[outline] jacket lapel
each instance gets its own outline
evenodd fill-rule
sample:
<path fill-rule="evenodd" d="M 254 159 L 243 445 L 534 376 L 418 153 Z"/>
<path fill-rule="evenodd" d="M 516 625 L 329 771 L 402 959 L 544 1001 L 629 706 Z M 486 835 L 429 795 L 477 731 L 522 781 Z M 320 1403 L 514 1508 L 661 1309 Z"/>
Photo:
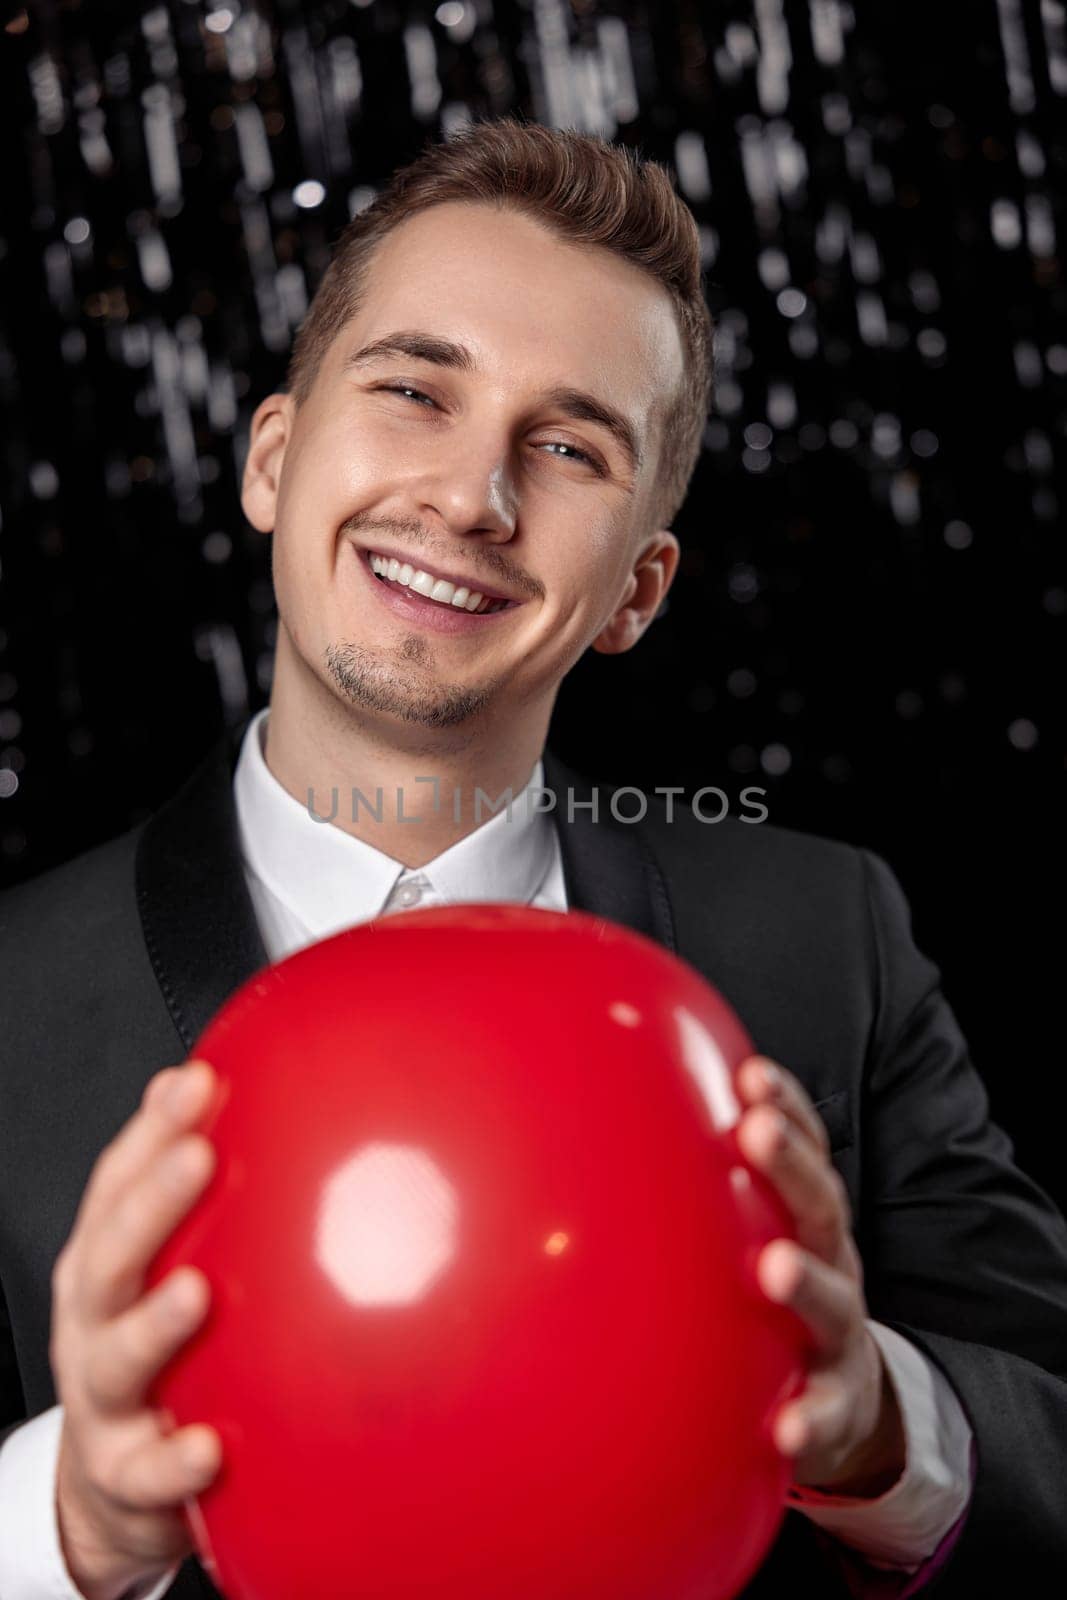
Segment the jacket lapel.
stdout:
<path fill-rule="evenodd" d="M 670 903 L 663 875 L 645 840 L 639 823 L 620 823 L 610 814 L 610 790 L 597 789 L 597 810 L 590 809 L 594 786 L 567 767 L 547 747 L 543 754 L 545 787 L 556 795 L 554 816 L 560 841 L 568 907 L 608 918 L 648 937 L 674 952 L 677 948 Z"/>
<path fill-rule="evenodd" d="M 137 898 L 147 950 L 174 1023 L 188 1051 L 222 1003 L 267 960 L 244 877 L 232 785 L 243 726 L 223 735 L 184 785 L 143 827 L 136 858 Z"/>
<path fill-rule="evenodd" d="M 233 797 L 233 774 L 244 728 L 222 735 L 182 788 L 146 822 L 139 842 L 136 861 L 137 898 L 147 950 L 173 1021 L 188 1051 L 224 1001 L 268 961 L 244 878 Z M 666 884 L 637 824 L 620 824 L 610 815 L 608 790 L 597 790 L 597 812 L 590 809 L 595 788 L 546 749 L 543 754 L 546 787 L 556 795 L 554 817 L 560 841 L 568 907 L 613 920 L 674 951 L 676 943 Z"/>

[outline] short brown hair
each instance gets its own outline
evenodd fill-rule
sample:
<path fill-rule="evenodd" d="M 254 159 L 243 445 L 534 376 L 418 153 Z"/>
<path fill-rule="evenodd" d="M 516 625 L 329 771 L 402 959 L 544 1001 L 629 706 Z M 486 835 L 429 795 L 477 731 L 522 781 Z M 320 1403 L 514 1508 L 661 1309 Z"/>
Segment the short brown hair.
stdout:
<path fill-rule="evenodd" d="M 571 243 L 600 246 L 646 271 L 665 288 L 673 304 L 681 334 L 684 362 L 682 382 L 662 410 L 661 447 L 654 500 L 657 526 L 668 526 L 683 502 L 700 451 L 710 400 L 712 370 L 712 326 L 702 287 L 698 233 L 692 213 L 675 192 L 667 169 L 600 138 L 521 122 L 511 117 L 472 123 L 446 142 L 429 145 L 412 163 L 396 172 L 384 190 L 345 227 L 295 342 L 288 371 L 288 387 L 299 405 L 307 397 L 326 349 L 358 308 L 359 289 L 374 249 L 387 234 L 412 215 L 448 201 L 479 202 L 527 214 Z"/>

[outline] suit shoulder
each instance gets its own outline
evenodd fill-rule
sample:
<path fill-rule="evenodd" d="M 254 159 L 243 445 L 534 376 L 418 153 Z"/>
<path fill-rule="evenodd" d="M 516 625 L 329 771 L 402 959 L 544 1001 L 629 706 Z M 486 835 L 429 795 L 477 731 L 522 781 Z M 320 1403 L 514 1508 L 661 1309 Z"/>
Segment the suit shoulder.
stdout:
<path fill-rule="evenodd" d="M 106 939 L 114 925 L 128 920 L 136 905 L 134 861 L 143 823 L 119 835 L 0 893 L 0 944 L 10 953 L 5 962 L 24 950 L 47 948 L 54 957 L 71 938 L 79 941 Z"/>
<path fill-rule="evenodd" d="M 863 851 L 846 842 L 742 815 L 727 814 L 715 822 L 716 808 L 709 802 L 703 820 L 689 802 L 677 798 L 672 806 L 659 796 L 650 796 L 648 813 L 642 824 L 645 839 L 668 876 L 696 880 L 721 887 L 727 883 L 744 884 L 750 893 L 761 883 L 795 894 L 815 885 L 834 886 L 851 895 L 864 892 Z"/>

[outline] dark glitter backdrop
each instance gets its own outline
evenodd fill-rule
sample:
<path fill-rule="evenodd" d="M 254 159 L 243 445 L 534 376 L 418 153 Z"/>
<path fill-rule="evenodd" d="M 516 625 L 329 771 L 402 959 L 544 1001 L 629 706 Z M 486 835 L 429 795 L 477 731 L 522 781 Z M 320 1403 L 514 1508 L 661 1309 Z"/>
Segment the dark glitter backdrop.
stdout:
<path fill-rule="evenodd" d="M 680 531 L 686 559 L 667 614 L 630 658 L 584 661 L 563 690 L 553 738 L 561 754 L 588 771 L 644 786 L 764 783 L 773 821 L 870 844 L 893 862 L 1022 1160 L 1065 1200 L 1059 1132 L 1044 1106 L 1063 1053 L 1056 999 L 1061 978 L 1058 795 L 1064 757 L 1057 682 L 1067 598 L 1059 555 L 1059 488 L 1067 428 L 1067 300 L 1062 261 L 1067 123 L 1067 14 L 1062 0 L 866 1 L 602 4 L 597 0 L 489 0 L 123 4 L 46 0 L 4 10 L 0 370 L 0 868 L 7 882 L 30 875 L 130 825 L 173 789 L 221 727 L 266 701 L 274 632 L 267 543 L 243 524 L 235 490 L 253 404 L 280 379 L 288 346 L 338 229 L 421 144 L 477 115 L 508 112 L 605 134 L 669 164 L 700 223 L 717 337 L 717 403 Z"/>

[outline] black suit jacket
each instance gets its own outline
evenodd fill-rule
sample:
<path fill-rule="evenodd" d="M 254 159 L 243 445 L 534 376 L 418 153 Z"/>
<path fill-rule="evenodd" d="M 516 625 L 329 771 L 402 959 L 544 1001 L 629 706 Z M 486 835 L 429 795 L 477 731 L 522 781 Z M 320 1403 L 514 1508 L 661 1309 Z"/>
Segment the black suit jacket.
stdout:
<path fill-rule="evenodd" d="M 932 965 L 913 945 L 906 902 L 885 862 L 861 849 L 738 819 L 703 825 L 681 806 L 671 820 L 653 806 L 641 824 L 614 823 L 602 790 L 597 824 L 585 808 L 557 815 L 569 904 L 627 924 L 683 955 L 730 999 L 760 1049 L 798 1074 L 819 1109 L 850 1196 L 871 1315 L 907 1336 L 948 1376 L 976 1433 L 978 1472 L 965 1533 L 934 1585 L 939 1596 L 973 1600 L 1011 1582 L 1029 1600 L 1063 1593 L 1067 1579 L 1067 1225 L 1048 1197 L 1014 1165 L 1009 1140 L 987 1117 L 987 1099 Z M 144 825 L 0 897 L 0 968 L 5 986 L 0 1074 L 0 1429 L 47 1409 L 56 1399 L 48 1358 L 52 1269 L 95 1159 L 134 1110 L 152 1073 L 184 1058 L 215 1009 L 266 959 L 239 862 L 231 784 L 239 734 L 222 739 L 180 792 Z M 844 1595 L 833 1544 L 793 1511 L 747 1596 Z M 178 1600 L 216 1594 L 198 1562 L 190 1558 L 168 1592 Z M 546 784 L 561 796 L 594 792 L 545 751 Z"/>

